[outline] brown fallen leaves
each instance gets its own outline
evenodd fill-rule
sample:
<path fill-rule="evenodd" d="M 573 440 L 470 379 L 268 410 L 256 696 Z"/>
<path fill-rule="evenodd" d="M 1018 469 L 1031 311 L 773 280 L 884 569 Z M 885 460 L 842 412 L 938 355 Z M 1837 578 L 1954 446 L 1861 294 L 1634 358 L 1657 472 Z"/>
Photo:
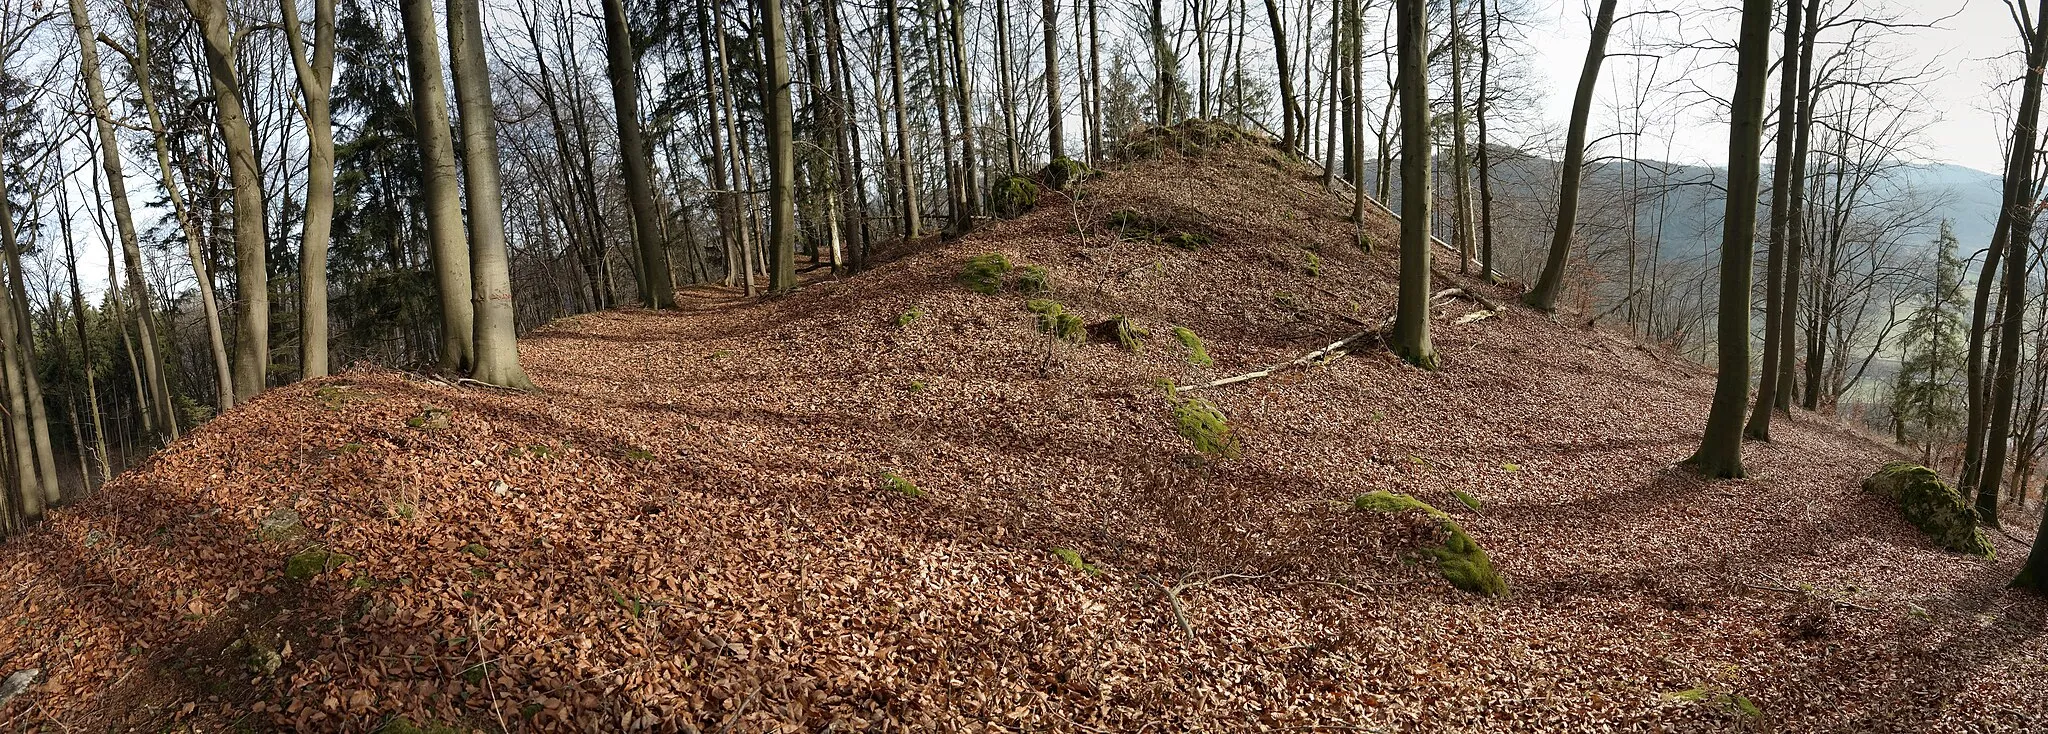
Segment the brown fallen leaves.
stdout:
<path fill-rule="evenodd" d="M 1206 391 L 1243 445 L 1242 459 L 1203 458 L 1176 431 L 1159 378 L 1190 384 L 1293 358 L 1387 315 L 1392 255 L 1359 253 L 1336 203 L 1290 164 L 1242 151 L 1205 158 L 1134 163 L 1087 185 L 1079 203 L 1048 194 L 1037 212 L 847 280 L 752 304 L 713 290 L 688 290 L 679 313 L 627 311 L 568 319 L 528 337 L 522 353 L 543 394 L 460 389 L 375 369 L 276 390 L 214 421 L 80 505 L 0 547 L 0 662 L 49 676 L 0 712 L 7 721 L 155 729 L 170 725 L 365 731 L 399 720 L 477 730 L 869 731 L 2028 731 L 2048 707 L 2041 602 L 2002 590 L 2023 549 L 2001 537 L 1997 563 L 1938 552 L 1854 483 L 1891 454 L 1872 439 L 1808 415 L 1781 424 L 1778 443 L 1749 448 L 1755 480 L 1708 484 L 1676 469 L 1702 422 L 1710 383 L 1602 332 L 1567 328 L 1516 309 L 1467 325 L 1448 307 L 1435 324 L 1445 370 L 1423 374 L 1370 347 L 1324 366 Z M 1038 334 L 1019 294 L 972 294 L 952 282 L 965 256 L 991 251 L 1050 269 L 1057 299 L 1089 320 L 1124 314 L 1161 335 L 1182 324 L 1201 334 L 1216 366 L 1195 367 L 1169 338 L 1132 353 L 1112 344 L 1065 345 Z M 1412 494 L 1452 513 L 1509 577 L 1514 596 L 1483 602 L 1404 562 L 1387 517 L 1345 509 L 1351 496 L 1378 489 Z M 1120 238 L 1103 222 L 1120 207 L 1202 222 L 1215 240 L 1199 252 Z M 283 578 L 285 558 L 314 548 L 353 559 L 302 584 Z M 245 640 L 283 641 L 275 674 L 252 675 Z M 885 473 L 915 484 L 922 497 L 882 489 Z M 1318 251 L 1319 276 L 1302 275 L 1300 249 Z M 1096 575 L 1067 564 L 1052 548 L 1072 550 Z M 1388 222 L 1373 222 L 1372 241 L 1393 241 Z"/>

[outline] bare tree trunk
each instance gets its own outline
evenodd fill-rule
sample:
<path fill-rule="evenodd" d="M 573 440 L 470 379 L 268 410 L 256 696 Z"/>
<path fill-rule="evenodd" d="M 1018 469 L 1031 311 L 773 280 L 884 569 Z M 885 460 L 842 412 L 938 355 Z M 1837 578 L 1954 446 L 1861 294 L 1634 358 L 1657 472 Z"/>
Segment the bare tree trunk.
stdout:
<path fill-rule="evenodd" d="M 166 443 L 177 438 L 178 431 L 163 367 L 158 355 L 152 304 L 142 273 L 140 249 L 127 194 L 119 147 L 99 70 L 95 33 L 90 23 L 83 0 L 70 0 L 70 10 L 74 29 L 80 42 L 79 63 L 100 146 L 101 162 L 122 247 L 123 262 L 128 271 L 127 288 L 135 302 L 141 334 L 142 367 L 151 394 L 145 398 L 154 410 L 151 423 L 160 440 Z"/>
<path fill-rule="evenodd" d="M 1568 129 L 1565 156 L 1561 171 L 1558 213 L 1546 262 L 1537 282 L 1525 299 L 1530 306 L 1544 312 L 1553 311 L 1567 264 L 1576 223 L 1579 195 L 1582 184 L 1588 122 L 1600 68 L 1606 56 L 1605 46 L 1614 21 L 1616 0 L 1601 0 L 1576 94 Z"/>
<path fill-rule="evenodd" d="M 307 191 L 302 233 L 300 272 L 301 282 L 301 356 L 302 378 L 318 377 L 328 375 L 328 295 L 326 267 L 334 202 L 334 177 L 335 155 L 329 107 L 330 89 L 334 71 L 335 0 L 314 0 L 314 47 L 309 61 L 301 32 L 296 0 L 279 0 L 286 36 L 305 105 L 303 113 L 307 131 L 308 149 Z"/>
<path fill-rule="evenodd" d="M 607 68 L 612 87 L 624 176 L 636 237 L 640 266 L 639 289 L 642 303 L 649 308 L 661 309 L 674 307 L 674 287 L 655 209 L 651 166 L 638 115 L 637 57 L 633 48 L 623 0 L 604 0 Z"/>
<path fill-rule="evenodd" d="M 2048 0 L 2042 0 L 2040 12 L 2033 20 L 2022 99 L 2013 129 L 2011 159 L 2005 182 L 2005 206 L 2000 217 L 2008 221 L 2006 241 L 1993 244 L 2007 253 L 2002 294 L 2001 335 L 1990 405 L 1991 411 L 1975 504 L 1981 521 L 1995 527 L 1999 524 L 1999 494 L 2016 400 L 2016 386 L 2028 288 L 2027 246 L 2031 239 L 2036 215 L 2034 165 L 2044 81 L 2043 65 L 2048 63 Z"/>
<path fill-rule="evenodd" d="M 249 121 L 243 107 L 236 67 L 235 30 L 230 27 L 224 0 L 186 0 L 186 5 L 199 24 L 207 58 L 216 111 L 216 122 L 226 149 L 233 192 L 237 288 L 238 332 L 234 376 L 237 403 L 248 401 L 267 386 L 269 313 L 267 254 L 263 193 Z"/>
<path fill-rule="evenodd" d="M 1400 280 L 1392 345 L 1394 351 L 1411 364 L 1429 370 L 1436 370 L 1439 359 L 1429 337 L 1431 170 L 1430 115 L 1427 78 L 1428 50 L 1427 0 L 1398 0 L 1398 83 L 1402 120 L 1402 183 Z"/>
<path fill-rule="evenodd" d="M 1460 256 L 1459 273 L 1468 273 L 1470 264 L 1476 255 L 1474 244 L 1476 237 L 1472 209 L 1471 164 L 1467 138 L 1467 123 L 1464 70 L 1465 64 L 1463 18 L 1459 12 L 1460 0 L 1448 0 L 1450 31 L 1452 109 L 1453 150 L 1452 157 L 1456 238 Z"/>
<path fill-rule="evenodd" d="M 1300 111 L 1294 89 L 1283 19 L 1277 0 L 1264 0 L 1273 40 L 1280 93 L 1280 104 L 1282 115 L 1282 148 L 1292 154 L 1297 154 L 1297 130 Z"/>
<path fill-rule="evenodd" d="M 450 0 L 448 24 L 450 63 L 462 133 L 465 190 L 469 210 L 471 294 L 474 305 L 475 364 L 470 376 L 483 383 L 525 390 L 537 389 L 520 366 L 517 350 L 515 312 L 510 284 L 499 175 L 497 130 L 477 0 Z"/>
<path fill-rule="evenodd" d="M 904 239 L 916 238 L 922 231 L 918 190 L 911 161 L 904 89 L 904 74 L 901 35 L 897 0 L 886 0 L 885 13 L 887 17 L 891 62 L 893 106 L 896 124 L 898 168 L 902 183 L 903 210 L 902 230 Z"/>
<path fill-rule="evenodd" d="M 8 300 L 11 305 L 23 374 L 23 385 L 29 409 L 28 416 L 32 440 L 46 506 L 53 506 L 61 500 L 61 491 L 50 437 L 46 395 L 40 382 L 35 355 L 32 317 L 25 289 L 25 280 L 6 178 L 0 175 L 0 248 L 4 248 L 7 271 Z"/>
<path fill-rule="evenodd" d="M 56 492 L 54 463 L 48 455 L 47 426 L 43 427 L 39 439 L 32 416 L 32 405 L 42 400 L 41 392 L 29 384 L 35 365 L 30 340 L 22 338 L 27 327 L 25 319 L 20 319 L 12 287 L 21 277 L 13 214 L 8 205 L 4 171 L 0 171 L 0 238 L 4 238 L 5 260 L 0 262 L 6 271 L 0 294 L 0 359 L 4 359 L 5 385 L 7 396 L 9 436 L 13 447 L 18 496 L 26 520 L 37 520 Z"/>
<path fill-rule="evenodd" d="M 727 159 L 732 167 L 730 173 L 734 190 L 752 189 L 752 175 L 744 175 L 744 154 L 740 147 L 735 121 L 736 111 L 729 68 L 722 14 L 714 11 L 714 31 L 717 38 L 720 94 L 723 102 L 723 114 L 727 146 Z M 752 216 L 751 193 L 742 191 L 734 196 L 735 207 L 734 216 L 740 235 L 737 243 L 744 276 L 744 293 L 753 297 L 758 291 L 752 234 L 749 222 Z"/>
<path fill-rule="evenodd" d="M 1096 0 L 1088 0 L 1089 67 L 1090 105 L 1088 112 L 1091 119 L 1090 162 L 1092 166 L 1101 159 L 1104 135 L 1103 125 L 1100 50 Z"/>
<path fill-rule="evenodd" d="M 1048 161 L 1065 157 L 1063 126 L 1063 112 L 1060 102 L 1060 85 L 1058 60 L 1057 13 L 1057 0 L 1043 0 L 1042 5 L 1044 40 L 1045 68 L 1043 72 L 1048 104 Z"/>
<path fill-rule="evenodd" d="M 470 266 L 444 83 L 432 0 L 401 0 L 401 14 L 406 42 L 415 127 L 421 161 L 422 189 L 441 312 L 440 368 L 446 371 L 465 374 L 475 366 L 474 318 Z"/>
<path fill-rule="evenodd" d="M 766 43 L 767 71 L 763 89 L 771 183 L 771 225 L 768 249 L 770 268 L 770 291 L 784 294 L 795 287 L 794 254 L 795 225 L 794 214 L 794 196 L 793 117 L 784 23 L 779 0 L 760 0 L 762 34 Z"/>
<path fill-rule="evenodd" d="M 82 295 L 77 270 L 77 259 L 69 215 L 58 218 L 65 248 L 66 270 L 70 287 L 74 324 L 81 347 L 80 357 L 88 405 L 92 421 L 94 442 L 98 455 L 102 481 L 111 479 L 112 473 L 106 435 L 97 393 L 96 379 L 94 375 L 92 353 Z M 60 183 L 59 196 L 60 209 L 69 213 L 68 200 Z M 87 488 L 93 486 L 88 479 Z"/>
<path fill-rule="evenodd" d="M 964 232 L 972 228 L 973 217 L 979 216 L 982 197 L 977 170 L 976 141 L 972 116 L 972 74 L 966 55 L 964 42 L 965 0 L 949 0 L 950 18 L 949 27 L 951 60 L 958 111 L 961 140 L 961 169 L 964 211 L 959 213 L 961 223 L 957 231 Z"/>
<path fill-rule="evenodd" d="M 1769 71 L 1769 47 L 1773 13 L 1771 0 L 1744 0 L 1729 144 L 1729 174 L 1722 244 L 1717 341 L 1718 371 L 1715 394 L 1699 450 L 1688 461 L 1706 478 L 1737 478 L 1746 476 L 1741 457 L 1743 419 L 1749 396 L 1749 323 L 1756 202 L 1760 176 L 1762 124 Z M 1611 12 L 1611 0 L 1603 0 L 1603 6 Z"/>
<path fill-rule="evenodd" d="M 1806 226 L 1804 222 L 1806 174 L 1814 105 L 1812 77 L 1820 2 L 1809 0 L 1805 5 L 1799 67 L 1798 107 L 1792 166 L 1789 175 L 1784 291 L 1781 301 L 1780 348 L 1775 409 L 1789 416 L 1793 383 L 1792 378 L 1797 352 L 1795 337 Z"/>
<path fill-rule="evenodd" d="M 1801 0 L 1787 0 L 1786 21 L 1780 71 L 1779 120 L 1773 176 L 1771 214 L 1769 224 L 1771 248 L 1767 261 L 1764 353 L 1758 389 L 1745 431 L 1747 438 L 1770 442 L 1770 420 L 1779 385 L 1776 365 L 1780 359 L 1779 352 L 1788 341 L 1780 315 L 1787 276 L 1784 270 L 1789 192 L 1797 125 L 1797 102 L 1802 11 Z"/>
<path fill-rule="evenodd" d="M 1491 105 L 1491 27 L 1490 0 L 1479 0 L 1480 38 L 1480 63 L 1478 89 L 1478 101 L 1475 112 L 1479 149 L 1477 157 L 1479 173 L 1480 205 L 1480 254 L 1482 278 L 1492 283 L 1497 277 L 1494 267 L 1491 171 L 1491 160 L 1488 121 L 1488 111 Z"/>
<path fill-rule="evenodd" d="M 1163 10 L 1163 0 L 1150 0 L 1149 30 L 1155 70 L 1156 95 L 1155 100 L 1157 123 L 1161 126 L 1171 125 L 1175 118 L 1176 90 L 1178 71 L 1176 67 L 1178 61 L 1167 41 Z"/>

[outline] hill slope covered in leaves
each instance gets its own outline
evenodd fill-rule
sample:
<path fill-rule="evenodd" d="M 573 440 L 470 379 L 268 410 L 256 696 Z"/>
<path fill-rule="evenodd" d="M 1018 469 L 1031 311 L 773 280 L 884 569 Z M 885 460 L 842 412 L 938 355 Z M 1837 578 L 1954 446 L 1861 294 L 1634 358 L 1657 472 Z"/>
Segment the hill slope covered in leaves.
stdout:
<path fill-rule="evenodd" d="M 214 420 L 92 498 L 0 546 L 1 672 L 38 667 L 46 678 L 0 710 L 11 728 L 44 721 L 64 728 L 559 731 L 1568 731 L 1572 730 L 2025 731 L 2048 709 L 2042 602 L 2002 590 L 2025 549 L 2000 535 L 1996 562 L 1940 552 L 1857 483 L 1894 454 L 1861 433 L 1803 414 L 1748 451 L 1755 479 L 1707 484 L 1673 465 L 1693 448 L 1711 390 L 1709 374 L 1604 332 L 1565 325 L 1521 309 L 1463 321 L 1512 295 L 1457 277 L 1443 257 L 1439 287 L 1473 289 L 1484 300 L 1446 296 L 1434 325 L 1444 370 L 1417 372 L 1364 338 L 1330 364 L 1188 393 L 1219 407 L 1239 450 L 1235 459 L 1195 451 L 1160 380 L 1189 386 L 1287 361 L 1375 325 L 1392 313 L 1393 223 L 1376 217 L 1364 252 L 1310 172 L 1255 142 L 1125 164 L 1083 184 L 1078 201 L 1049 191 L 1033 212 L 848 279 L 753 303 L 711 288 L 688 292 L 679 312 L 616 311 L 563 320 L 526 338 L 521 353 L 542 394 L 464 388 L 375 368 L 279 389 Z M 1352 507 L 1353 497 L 1379 490 L 1407 493 L 1442 510 L 1490 552 L 1511 593 L 1490 599 L 1455 589 L 1414 554 L 1416 524 Z M 1076 345 L 1040 332 L 1034 297 L 1094 324 L 1124 314 L 1151 333 L 1137 352 L 1100 338 Z M 1046 271 L 1049 291 L 1022 295 L 1018 270 L 985 295 L 957 280 L 970 258 L 993 253 Z M 1213 365 L 1198 365 L 1171 327 L 1198 334 Z"/>

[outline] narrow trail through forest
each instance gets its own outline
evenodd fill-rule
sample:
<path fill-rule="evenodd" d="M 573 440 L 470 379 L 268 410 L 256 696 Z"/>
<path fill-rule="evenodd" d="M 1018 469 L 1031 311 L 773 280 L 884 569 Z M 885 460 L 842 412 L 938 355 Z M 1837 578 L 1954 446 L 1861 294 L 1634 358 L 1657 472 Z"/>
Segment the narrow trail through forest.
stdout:
<path fill-rule="evenodd" d="M 462 388 L 407 373 L 366 368 L 273 391 L 210 423 L 92 498 L 0 547 L 0 583 L 16 623 L 0 631 L 5 663 L 47 673 L 10 716 L 62 724 L 371 730 L 401 722 L 490 730 L 813 731 L 1597 731 L 2024 731 L 2048 711 L 2047 603 L 2003 589 L 2025 548 L 1998 534 L 1995 562 L 1939 551 L 1858 482 L 1896 454 L 1870 435 L 1803 414 L 1748 451 L 1754 479 L 1707 483 L 1675 465 L 1694 445 L 1712 388 L 1709 372 L 1618 336 L 1515 309 L 1460 324 L 1483 304 L 1449 295 L 1434 320 L 1443 371 L 1418 372 L 1369 342 L 1331 363 L 1193 393 L 1219 407 L 1243 455 L 1224 459 L 1192 450 L 1161 380 L 1191 385 L 1293 359 L 1387 316 L 1393 255 L 1358 248 L 1341 202 L 1264 146 L 1228 144 L 1118 167 L 1069 197 L 1049 192 L 1032 214 L 905 255 L 852 281 L 817 280 L 792 295 L 749 302 L 723 287 L 685 289 L 676 312 L 624 310 L 566 318 L 523 339 L 522 356 L 541 393 Z M 1407 493 L 1443 510 L 1489 551 L 1512 593 L 1493 600 L 1464 593 L 1408 555 L 1416 528 L 1351 504 L 1376 489 Z M 1075 344 L 1040 333 L 1029 299 L 1052 299 L 1091 324 L 1124 315 L 1150 329 L 1137 352 L 1098 339 Z M 995 251 L 1049 276 L 1044 293 L 975 292 L 958 282 L 967 258 Z M 1193 250 L 1118 231 L 1125 210 L 1208 241 Z M 1510 304 L 1514 295 L 1444 272 L 1445 284 Z M 1172 326 L 1198 333 L 1214 365 L 1196 365 Z M 1373 220 L 1366 241 L 1392 242 L 1390 222 Z"/>

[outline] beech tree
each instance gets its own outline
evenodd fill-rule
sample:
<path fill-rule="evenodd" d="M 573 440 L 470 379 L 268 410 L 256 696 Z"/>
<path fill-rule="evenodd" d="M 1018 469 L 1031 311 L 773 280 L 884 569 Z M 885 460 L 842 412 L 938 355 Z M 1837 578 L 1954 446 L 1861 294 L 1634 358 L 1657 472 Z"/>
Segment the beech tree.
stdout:
<path fill-rule="evenodd" d="M 1402 131 L 1400 278 L 1392 348 L 1412 365 L 1431 370 L 1437 369 L 1438 358 L 1429 335 L 1429 315 L 1431 251 L 1430 216 L 1432 189 L 1430 184 L 1431 162 L 1429 91 L 1426 77 L 1428 33 L 1426 0 L 1397 0 L 1399 76 Z"/>
<path fill-rule="evenodd" d="M 1525 299 L 1526 304 L 1540 311 L 1553 311 L 1562 282 L 1576 225 L 1579 193 L 1583 183 L 1587 128 L 1600 68 L 1607 55 L 1605 47 L 1614 22 L 1617 0 L 1602 0 L 1592 23 L 1592 35 L 1575 94 L 1561 169 L 1557 214 L 1547 258 L 1540 274 Z M 1745 13 L 1753 3 L 1745 3 Z"/>
<path fill-rule="evenodd" d="M 1719 310 L 1716 348 L 1718 373 L 1712 405 L 1698 451 L 1687 461 L 1709 479 L 1745 477 L 1741 454 L 1743 420 L 1749 396 L 1749 329 L 1753 244 L 1761 160 L 1760 149 L 1769 61 L 1768 50 L 1773 11 L 1770 0 L 1745 0 L 1743 4 L 1735 89 L 1732 99 L 1728 160 L 1728 188 L 1721 241 Z"/>

